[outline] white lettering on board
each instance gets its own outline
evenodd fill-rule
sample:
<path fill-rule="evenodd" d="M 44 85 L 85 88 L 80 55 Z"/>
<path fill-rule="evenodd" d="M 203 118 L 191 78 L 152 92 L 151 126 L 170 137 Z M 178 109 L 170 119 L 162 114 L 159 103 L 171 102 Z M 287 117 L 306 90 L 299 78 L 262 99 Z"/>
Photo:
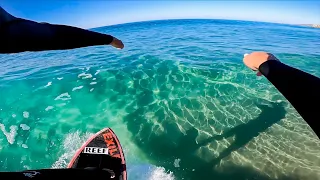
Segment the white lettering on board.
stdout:
<path fill-rule="evenodd" d="M 92 147 L 85 147 L 85 150 L 84 148 L 83 153 L 92 154 L 107 154 L 108 156 L 108 148 L 104 148 Z"/>

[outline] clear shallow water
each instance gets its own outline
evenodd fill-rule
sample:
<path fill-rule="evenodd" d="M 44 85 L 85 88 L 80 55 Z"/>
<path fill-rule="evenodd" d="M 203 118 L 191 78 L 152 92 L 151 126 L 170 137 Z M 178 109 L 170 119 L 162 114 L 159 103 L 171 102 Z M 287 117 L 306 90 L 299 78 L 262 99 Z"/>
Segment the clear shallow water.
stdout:
<path fill-rule="evenodd" d="M 310 128 L 277 90 L 264 77 L 257 77 L 241 63 L 243 54 L 255 50 L 263 50 L 272 52 L 284 62 L 320 77 L 320 55 L 319 30 L 305 27 L 253 22 L 217 20 L 170 20 L 135 23 L 98 28 L 94 30 L 115 35 L 124 41 L 126 45 L 124 50 L 119 51 L 107 46 L 100 46 L 64 51 L 54 51 L 0 55 L 0 149 L 0 171 L 15 171 L 28 169 L 65 167 L 78 147 L 91 135 L 105 127 L 112 127 L 119 137 L 128 161 L 129 179 L 313 179 L 320 179 L 320 142 Z"/>

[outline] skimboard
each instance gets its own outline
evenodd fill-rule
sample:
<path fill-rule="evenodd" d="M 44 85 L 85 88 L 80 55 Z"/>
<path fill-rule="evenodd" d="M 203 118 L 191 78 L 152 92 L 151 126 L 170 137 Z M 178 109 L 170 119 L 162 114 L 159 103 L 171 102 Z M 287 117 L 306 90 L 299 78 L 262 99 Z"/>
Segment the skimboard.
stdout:
<path fill-rule="evenodd" d="M 118 139 L 115 133 L 109 128 L 105 128 L 94 135 L 90 138 L 79 148 L 74 156 L 70 162 L 67 168 L 80 168 L 84 169 L 95 168 L 111 171 L 115 177 L 111 179 L 120 180 L 127 180 L 126 165 L 124 154 L 122 148 Z"/>

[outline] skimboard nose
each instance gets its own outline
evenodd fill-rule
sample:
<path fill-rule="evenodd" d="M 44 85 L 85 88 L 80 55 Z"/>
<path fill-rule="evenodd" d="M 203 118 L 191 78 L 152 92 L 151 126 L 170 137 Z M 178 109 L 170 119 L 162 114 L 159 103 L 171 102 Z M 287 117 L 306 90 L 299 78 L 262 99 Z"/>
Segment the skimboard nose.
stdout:
<path fill-rule="evenodd" d="M 125 158 L 119 140 L 114 132 L 109 128 L 105 128 L 94 135 L 90 138 L 79 148 L 74 156 L 70 162 L 67 168 L 84 168 L 82 169 L 93 168 L 106 169 L 110 170 L 114 173 L 115 179 L 120 180 L 125 180 L 127 179 Z"/>

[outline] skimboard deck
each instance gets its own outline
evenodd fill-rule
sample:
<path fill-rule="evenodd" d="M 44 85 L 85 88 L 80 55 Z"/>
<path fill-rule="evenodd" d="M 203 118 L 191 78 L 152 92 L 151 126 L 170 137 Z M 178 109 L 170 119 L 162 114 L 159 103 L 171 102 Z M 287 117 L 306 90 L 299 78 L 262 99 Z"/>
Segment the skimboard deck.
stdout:
<path fill-rule="evenodd" d="M 97 133 L 86 141 L 76 153 L 70 162 L 67 168 L 93 168 L 91 167 L 102 169 L 108 169 L 112 170 L 115 174 L 115 180 L 127 180 L 126 168 L 126 164 L 124 154 L 122 148 L 118 139 L 115 133 L 109 128 L 105 128 Z"/>

